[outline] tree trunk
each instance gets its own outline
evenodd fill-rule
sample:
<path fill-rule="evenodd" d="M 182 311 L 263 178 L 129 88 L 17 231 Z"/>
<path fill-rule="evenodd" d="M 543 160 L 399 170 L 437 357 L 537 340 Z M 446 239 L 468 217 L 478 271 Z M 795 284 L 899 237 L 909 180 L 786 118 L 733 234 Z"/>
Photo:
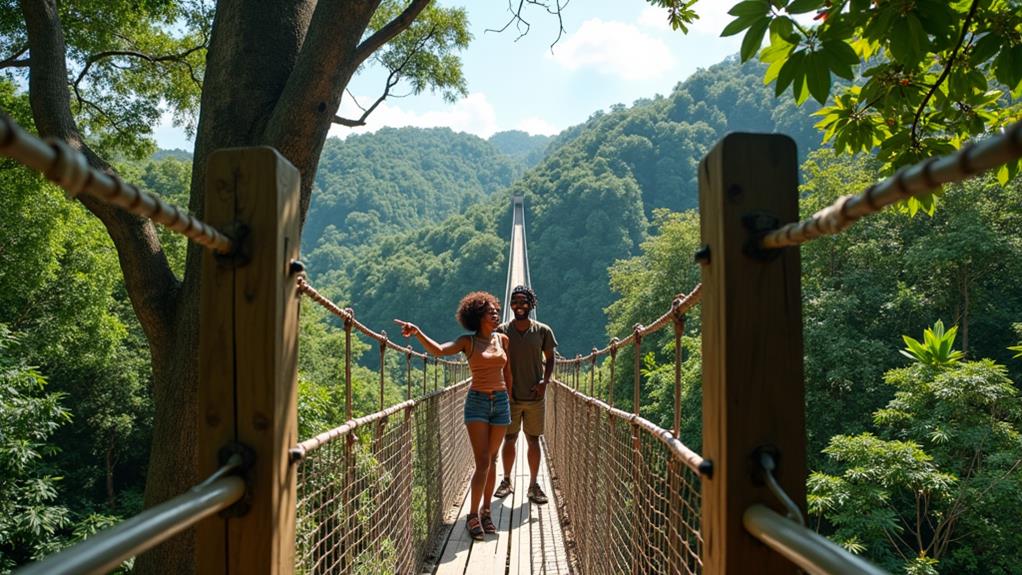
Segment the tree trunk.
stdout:
<path fill-rule="evenodd" d="M 107 504 L 108 508 L 112 509 L 115 503 L 115 495 L 113 482 L 114 452 L 113 442 L 111 441 L 106 450 L 105 457 L 106 481 L 106 486 Z"/>
<path fill-rule="evenodd" d="M 201 218 L 204 204 L 206 164 L 209 153 L 220 148 L 265 145 L 276 147 L 302 175 L 300 204 L 302 221 L 307 210 L 320 152 L 347 83 L 364 60 L 412 23 L 431 0 L 412 0 L 400 15 L 368 36 L 366 30 L 380 0 L 347 0 L 343 2 L 318 2 L 314 0 L 221 0 L 217 5 L 207 57 L 193 163 L 189 210 Z M 117 250 L 127 292 L 147 339 L 151 355 L 154 420 L 144 505 L 151 506 L 182 493 L 202 479 L 196 475 L 198 356 L 198 308 L 201 250 L 193 244 L 189 246 L 183 281 L 173 276 L 152 223 L 86 197 L 80 201 L 103 222 Z M 31 56 L 29 86 L 33 117 L 40 135 L 61 138 L 84 153 L 93 167 L 111 172 L 109 165 L 86 146 L 72 114 L 66 44 L 56 0 L 20 0 Z M 137 558 L 136 573 L 194 574 L 194 534 L 189 530 Z M 112 496 L 112 459 L 108 452 L 108 495 Z"/>
<path fill-rule="evenodd" d="M 961 344 L 963 353 L 968 355 L 969 343 L 969 330 L 970 294 L 969 286 L 970 282 L 969 271 L 969 263 L 965 262 L 961 271 L 961 290 L 962 300 L 961 333 L 962 337 Z"/>
<path fill-rule="evenodd" d="M 153 363 L 153 398 L 154 412 L 152 438 L 144 498 L 145 507 L 150 507 L 180 494 L 201 480 L 196 474 L 197 462 L 195 453 L 197 376 L 197 290 L 194 281 L 185 282 L 173 344 L 157 355 L 167 360 Z M 194 559 L 194 530 L 187 530 L 137 558 L 134 572 L 144 574 L 178 573 L 187 575 L 195 572 Z M 189 251 L 189 261 L 198 259 L 191 252 L 199 251 L 193 247 Z"/>

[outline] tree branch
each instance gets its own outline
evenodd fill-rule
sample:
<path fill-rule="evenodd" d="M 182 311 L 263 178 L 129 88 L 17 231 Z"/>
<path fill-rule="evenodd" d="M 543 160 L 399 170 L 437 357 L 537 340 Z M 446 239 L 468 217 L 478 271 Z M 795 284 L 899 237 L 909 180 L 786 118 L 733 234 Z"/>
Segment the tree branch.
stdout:
<path fill-rule="evenodd" d="M 355 52 L 355 63 L 358 65 L 389 41 L 409 27 L 422 11 L 433 0 L 413 0 L 400 15 L 382 27 L 358 45 Z"/>
<path fill-rule="evenodd" d="M 140 52 L 131 50 L 112 50 L 100 52 L 89 56 L 86 60 L 86 63 L 73 84 L 77 88 L 88 72 L 92 65 L 104 59 L 122 56 L 130 57 L 140 59 L 154 64 L 166 62 L 173 62 L 183 64 L 188 68 L 190 76 L 196 84 L 202 84 L 195 76 L 194 69 L 186 60 L 187 56 L 197 51 L 206 47 L 206 43 L 204 43 L 177 54 L 172 54 L 159 56 L 155 56 Z"/>
<path fill-rule="evenodd" d="M 408 52 L 400 64 L 395 68 L 391 70 L 385 83 L 385 88 L 383 92 L 368 109 L 361 108 L 352 95 L 352 99 L 363 112 L 362 116 L 358 120 L 353 120 L 336 115 L 334 116 L 333 123 L 350 127 L 355 127 L 364 126 L 368 117 L 390 94 L 391 89 L 397 85 L 401 78 L 401 73 L 413 58 L 437 32 L 437 28 L 434 27 L 420 39 L 416 46 Z"/>
<path fill-rule="evenodd" d="M 168 348 L 181 285 L 170 268 L 152 223 L 90 198 L 82 198 L 82 203 L 103 222 L 117 250 L 127 292 L 149 342 L 154 362 L 160 362 L 159 352 Z M 66 47 L 62 28 L 54 1 L 21 1 L 32 58 L 29 85 L 30 102 L 36 126 L 41 136 L 59 138 L 86 155 L 91 166 L 112 173 L 111 167 L 85 144 L 71 111 L 65 55 Z"/>
<path fill-rule="evenodd" d="M 562 10 L 567 7 L 570 0 L 565 0 L 562 5 L 561 0 L 554 0 L 553 6 L 546 0 L 518 0 L 517 8 L 513 5 L 513 0 L 508 0 L 508 11 L 511 15 L 507 22 L 499 29 L 485 28 L 485 32 L 504 33 L 513 23 L 520 34 L 515 38 L 515 42 L 528 34 L 532 26 L 522 15 L 526 5 L 540 6 L 549 14 L 557 16 L 558 21 L 558 35 L 550 45 L 551 51 L 563 36 L 565 32 Z"/>
<path fill-rule="evenodd" d="M 3 60 L 0 60 L 0 69 L 16 67 L 29 67 L 31 60 L 29 59 L 20 59 L 21 56 L 28 52 L 28 44 L 19 49 L 9 57 Z"/>
<path fill-rule="evenodd" d="M 968 33 L 969 27 L 978 7 L 979 0 L 973 0 L 968 13 L 963 23 L 959 39 L 948 59 L 941 74 L 930 88 L 916 111 L 910 131 L 910 142 L 913 147 L 918 147 L 918 125 L 922 114 L 929 101 L 935 92 L 948 76 L 952 68 L 958 53 Z"/>

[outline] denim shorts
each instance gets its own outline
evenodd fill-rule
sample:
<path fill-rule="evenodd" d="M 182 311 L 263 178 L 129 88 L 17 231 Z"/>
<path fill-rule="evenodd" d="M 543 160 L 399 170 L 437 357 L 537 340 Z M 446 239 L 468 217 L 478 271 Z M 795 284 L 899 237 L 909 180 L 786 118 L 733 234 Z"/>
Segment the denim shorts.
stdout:
<path fill-rule="evenodd" d="M 506 426 L 511 424 L 510 403 L 507 391 L 488 393 L 477 391 L 469 389 L 466 396 L 464 411 L 464 422 L 483 422 L 491 425 Z"/>

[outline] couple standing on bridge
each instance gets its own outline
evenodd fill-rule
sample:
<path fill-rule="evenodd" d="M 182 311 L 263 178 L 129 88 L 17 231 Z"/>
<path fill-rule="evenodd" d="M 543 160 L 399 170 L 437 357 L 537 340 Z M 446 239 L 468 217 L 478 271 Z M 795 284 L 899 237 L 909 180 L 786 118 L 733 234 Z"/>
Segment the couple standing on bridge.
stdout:
<path fill-rule="evenodd" d="M 556 340 L 551 327 L 531 319 L 530 314 L 537 304 L 537 299 L 531 287 L 517 286 L 512 291 L 509 303 L 515 318 L 500 324 L 500 304 L 494 295 L 479 291 L 467 294 L 460 302 L 456 316 L 460 324 L 474 334 L 461 336 L 452 342 L 439 344 L 424 334 L 415 324 L 395 319 L 405 337 L 415 336 L 427 351 L 438 356 L 465 353 L 471 372 L 471 383 L 465 400 L 464 419 L 474 457 L 475 467 L 471 481 L 470 511 L 465 525 L 473 539 L 481 540 L 486 533 L 496 533 L 496 528 L 491 517 L 491 494 L 503 498 L 513 491 L 510 475 L 515 455 L 515 447 L 519 430 L 524 426 L 528 447 L 527 457 L 530 470 L 529 500 L 542 505 L 548 500 L 536 481 L 541 458 L 539 438 L 543 433 L 545 414 L 545 391 L 553 371 Z M 502 443 L 503 479 L 494 494 L 497 455 Z"/>

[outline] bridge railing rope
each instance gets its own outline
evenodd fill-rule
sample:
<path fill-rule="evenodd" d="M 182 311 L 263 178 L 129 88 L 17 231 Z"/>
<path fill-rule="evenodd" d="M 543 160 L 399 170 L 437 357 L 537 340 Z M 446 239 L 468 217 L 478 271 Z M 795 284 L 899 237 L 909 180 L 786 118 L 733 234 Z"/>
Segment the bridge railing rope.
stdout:
<path fill-rule="evenodd" d="M 1019 123 L 1001 135 L 947 158 L 926 161 L 855 199 L 844 199 L 811 220 L 777 229 L 776 222 L 798 221 L 797 158 L 792 140 L 778 135 L 728 134 L 699 165 L 702 288 L 678 300 L 662 318 L 589 355 L 561 362 L 552 400 L 553 423 L 548 440 L 556 473 L 566 481 L 566 498 L 587 572 L 788 573 L 796 564 L 812 572 L 857 572 L 858 559 L 784 516 L 790 507 L 805 510 L 805 429 L 800 271 L 799 251 L 774 249 L 838 231 L 863 214 L 935 184 L 1022 156 Z M 352 328 L 378 340 L 382 364 L 388 349 L 404 353 L 409 400 L 388 408 L 379 412 L 297 444 L 297 353 L 299 296 L 315 294 L 296 266 L 300 245 L 299 174 L 272 148 L 219 149 L 207 159 L 206 203 L 202 222 L 94 169 L 63 144 L 43 143 L 1 118 L 0 152 L 39 170 L 73 193 L 89 193 L 185 234 L 206 247 L 201 264 L 198 373 L 197 476 L 215 478 L 200 485 L 203 496 L 171 500 L 169 515 L 157 508 L 85 543 L 83 550 L 113 538 L 119 554 L 139 552 L 158 540 L 135 547 L 157 513 L 159 530 L 178 531 L 194 525 L 197 565 L 226 565 L 231 573 L 293 573 L 297 563 L 302 571 L 339 572 L 416 569 L 444 506 L 456 496 L 455 480 L 472 465 L 457 420 L 464 382 L 440 390 L 434 362 L 434 392 L 412 400 L 411 358 L 423 360 L 422 389 L 426 389 L 428 360 L 355 322 L 353 314 L 331 305 L 345 323 L 348 346 Z M 642 338 L 672 321 L 675 327 L 677 383 L 683 313 L 701 301 L 703 453 L 695 454 L 679 441 L 680 408 L 670 433 L 638 416 Z M 632 414 L 613 407 L 616 351 L 627 344 L 635 349 Z M 609 356 L 608 403 L 593 398 L 596 357 Z M 219 230 L 247 230 L 248 260 L 229 262 L 216 255 L 236 252 L 236 242 Z M 588 361 L 590 396 L 579 393 Z M 329 506 L 348 504 L 340 517 Z M 227 513 L 213 513 L 237 500 Z M 407 520 L 398 526 L 390 512 Z"/>
<path fill-rule="evenodd" d="M 703 540 L 700 529 L 702 507 L 700 491 L 700 469 L 707 469 L 704 459 L 679 440 L 679 424 L 670 432 L 637 415 L 638 402 L 633 402 L 632 414 L 594 397 L 596 360 L 602 357 L 612 367 L 619 347 L 632 344 L 641 357 L 641 340 L 671 324 L 679 341 L 686 313 L 699 301 L 700 285 L 690 292 L 675 298 L 670 309 L 648 326 L 636 326 L 630 335 L 586 356 L 557 360 L 550 423 L 547 427 L 548 461 L 555 472 L 571 523 L 583 573 L 701 573 Z M 679 370 L 675 370 L 675 403 L 680 405 L 681 383 Z M 635 390 L 641 389 L 641 372 L 635 369 L 632 382 Z M 681 366 L 680 342 L 675 356 L 676 366 Z M 586 374 L 589 380 L 589 395 L 584 394 Z"/>
<path fill-rule="evenodd" d="M 442 528 L 444 515 L 461 495 L 472 465 L 472 456 L 459 424 L 467 383 L 467 363 L 443 360 L 399 346 L 355 320 L 352 309 L 342 309 L 314 289 L 303 277 L 298 279 L 298 291 L 342 320 L 345 328 L 345 398 L 349 422 L 301 442 L 290 451 L 292 461 L 297 465 L 296 570 L 303 573 L 419 573 Z M 405 354 L 407 400 L 363 417 L 352 419 L 351 336 L 353 329 L 375 340 L 383 351 L 390 348 Z M 416 392 L 410 365 L 413 357 L 422 360 L 421 396 L 411 399 Z M 434 366 L 433 391 L 427 393 L 428 381 L 427 367 L 431 362 Z M 381 357 L 381 387 L 385 367 Z M 443 387 L 437 368 L 443 368 Z"/>
<path fill-rule="evenodd" d="M 931 193 L 945 183 L 957 182 L 1022 157 L 1022 123 L 1015 123 L 999 134 L 969 145 L 949 156 L 932 158 L 906 168 L 860 194 L 846 196 L 802 222 L 798 218 L 797 159 L 792 140 L 780 135 L 730 134 L 718 143 L 699 166 L 701 237 L 703 244 L 695 256 L 702 265 L 703 453 L 713 472 L 703 477 L 703 560 L 707 573 L 788 573 L 795 565 L 810 573 L 879 573 L 883 572 L 790 518 L 805 515 L 805 429 L 800 270 L 799 251 L 779 249 L 843 231 L 859 219 L 905 199 Z"/>
<path fill-rule="evenodd" d="M 840 233 L 859 219 L 908 198 L 918 197 L 938 190 L 942 184 L 959 182 L 1022 157 L 1022 121 L 1005 128 L 1004 133 L 965 146 L 955 153 L 940 157 L 934 157 L 901 169 L 897 173 L 857 195 L 845 195 L 804 221 L 791 223 L 765 234 L 760 242 L 763 249 L 772 249 L 798 245 L 822 236 Z"/>
<path fill-rule="evenodd" d="M 12 158 L 20 163 L 41 173 L 58 185 L 65 189 L 69 198 L 84 194 L 120 208 L 125 211 L 162 225 L 219 254 L 230 254 L 234 248 L 231 238 L 201 220 L 155 195 L 141 190 L 135 186 L 124 182 L 114 174 L 109 174 L 91 167 L 85 155 L 74 149 L 64 141 L 53 139 L 43 140 L 27 133 L 6 115 L 0 114 L 0 154 Z"/>

